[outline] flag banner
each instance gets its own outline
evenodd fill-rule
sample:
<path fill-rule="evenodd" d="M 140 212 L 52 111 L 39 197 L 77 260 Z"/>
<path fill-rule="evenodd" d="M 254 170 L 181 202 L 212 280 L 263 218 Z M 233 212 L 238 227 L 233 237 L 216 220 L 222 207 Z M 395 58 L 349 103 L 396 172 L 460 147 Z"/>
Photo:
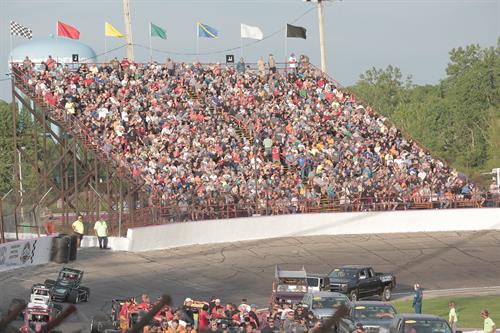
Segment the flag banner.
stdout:
<path fill-rule="evenodd" d="M 125 37 L 122 33 L 117 30 L 117 29 L 107 22 L 105 22 L 105 36 L 112 37 L 122 38 Z"/>
<path fill-rule="evenodd" d="M 152 23 L 150 23 L 150 36 L 153 37 L 158 37 L 162 39 L 167 39 L 167 35 L 166 30 Z"/>
<path fill-rule="evenodd" d="M 78 40 L 80 37 L 80 32 L 75 28 L 69 25 L 62 22 L 58 21 L 58 36 L 68 37 L 69 38 Z"/>
<path fill-rule="evenodd" d="M 258 27 L 254 26 L 251 26 L 241 23 L 241 38 L 247 38 L 261 40 L 263 39 L 263 34 L 262 30 Z"/>
<path fill-rule="evenodd" d="M 287 34 L 286 34 L 288 38 L 301 38 L 306 39 L 306 28 L 298 26 L 294 26 L 289 24 L 287 24 Z"/>
<path fill-rule="evenodd" d="M 20 36 L 28 39 L 32 39 L 33 35 L 31 29 L 18 23 L 14 21 L 10 21 L 10 34 Z"/>
<path fill-rule="evenodd" d="M 213 38 L 218 38 L 218 31 L 214 28 L 204 24 L 198 22 L 198 37 Z"/>

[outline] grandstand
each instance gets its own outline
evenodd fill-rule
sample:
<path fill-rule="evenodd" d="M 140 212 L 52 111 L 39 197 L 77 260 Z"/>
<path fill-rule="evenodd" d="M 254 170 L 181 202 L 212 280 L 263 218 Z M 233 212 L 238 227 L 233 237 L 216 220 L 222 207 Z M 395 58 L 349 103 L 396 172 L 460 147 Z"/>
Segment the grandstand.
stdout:
<path fill-rule="evenodd" d="M 87 178 L 78 179 L 75 170 L 73 184 L 67 181 L 60 190 L 62 198 L 73 213 L 87 212 L 90 219 L 105 212 L 112 222 L 113 232 L 122 234 L 128 226 L 195 220 L 261 215 L 318 212 L 389 210 L 468 207 L 499 204 L 496 198 L 483 196 L 476 187 L 390 124 L 380 115 L 309 63 L 303 63 L 296 71 L 283 67 L 275 74 L 248 66 L 245 71 L 221 64 L 177 63 L 173 74 L 164 64 L 152 63 L 139 64 L 115 59 L 107 64 L 81 64 L 72 70 L 61 65 L 34 64 L 30 61 L 13 65 L 13 95 L 44 122 L 46 118 L 69 134 L 59 142 L 69 152 L 72 148 L 64 139 L 73 139 L 73 166 L 89 170 Z M 84 186 L 89 186 L 97 195 L 93 204 L 75 204 Z M 101 170 L 106 170 L 107 186 L 99 181 Z M 107 202 L 107 208 L 100 207 L 101 200 Z M 68 162 L 61 170 L 67 173 Z M 124 223 L 117 229 L 117 220 Z M 35 107 L 30 106 L 29 99 L 34 101 Z"/>

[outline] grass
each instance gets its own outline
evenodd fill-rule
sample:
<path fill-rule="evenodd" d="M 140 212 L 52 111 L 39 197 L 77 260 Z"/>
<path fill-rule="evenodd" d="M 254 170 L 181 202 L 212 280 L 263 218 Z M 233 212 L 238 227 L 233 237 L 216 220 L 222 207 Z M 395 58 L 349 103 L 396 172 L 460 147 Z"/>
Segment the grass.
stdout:
<path fill-rule="evenodd" d="M 476 296 L 474 297 L 440 297 L 425 299 L 424 297 L 422 312 L 426 314 L 434 314 L 448 320 L 448 301 L 455 301 L 458 318 L 458 328 L 483 328 L 483 320 L 479 313 L 483 309 L 488 309 L 491 317 L 496 323 L 498 328 L 500 325 L 500 296 Z M 408 300 L 392 301 L 399 313 L 412 313 L 415 311 L 412 307 L 412 299 Z"/>

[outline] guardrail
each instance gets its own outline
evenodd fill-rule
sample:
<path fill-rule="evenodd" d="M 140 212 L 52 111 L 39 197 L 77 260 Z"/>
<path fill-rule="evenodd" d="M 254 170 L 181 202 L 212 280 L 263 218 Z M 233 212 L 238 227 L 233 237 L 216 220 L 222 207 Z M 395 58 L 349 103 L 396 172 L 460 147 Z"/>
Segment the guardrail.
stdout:
<path fill-rule="evenodd" d="M 192 221 L 196 221 L 220 219 L 228 219 L 257 216 L 267 216 L 293 214 L 346 212 L 356 212 L 399 211 L 436 209 L 487 208 L 500 208 L 500 197 L 482 198 L 472 198 L 468 199 L 459 195 L 448 199 L 435 196 L 423 197 L 392 197 L 388 198 L 360 197 L 354 200 L 336 199 L 307 199 L 284 202 L 283 200 L 261 199 L 257 202 L 223 203 L 209 203 L 205 205 L 188 204 L 184 206 L 176 204 L 146 207 L 136 210 L 134 213 L 138 218 L 132 220 L 128 218 L 128 212 L 124 212 L 122 219 L 122 230 L 133 227 Z M 112 223 L 112 231 L 116 234 L 116 223 Z"/>

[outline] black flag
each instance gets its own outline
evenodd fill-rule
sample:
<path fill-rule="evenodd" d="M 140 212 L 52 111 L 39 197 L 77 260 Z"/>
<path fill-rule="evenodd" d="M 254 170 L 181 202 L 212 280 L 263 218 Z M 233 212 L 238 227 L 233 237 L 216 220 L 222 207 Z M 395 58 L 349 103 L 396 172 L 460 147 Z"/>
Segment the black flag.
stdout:
<path fill-rule="evenodd" d="M 298 26 L 294 26 L 289 24 L 287 24 L 287 37 L 290 38 L 301 38 L 306 39 L 306 28 Z"/>

